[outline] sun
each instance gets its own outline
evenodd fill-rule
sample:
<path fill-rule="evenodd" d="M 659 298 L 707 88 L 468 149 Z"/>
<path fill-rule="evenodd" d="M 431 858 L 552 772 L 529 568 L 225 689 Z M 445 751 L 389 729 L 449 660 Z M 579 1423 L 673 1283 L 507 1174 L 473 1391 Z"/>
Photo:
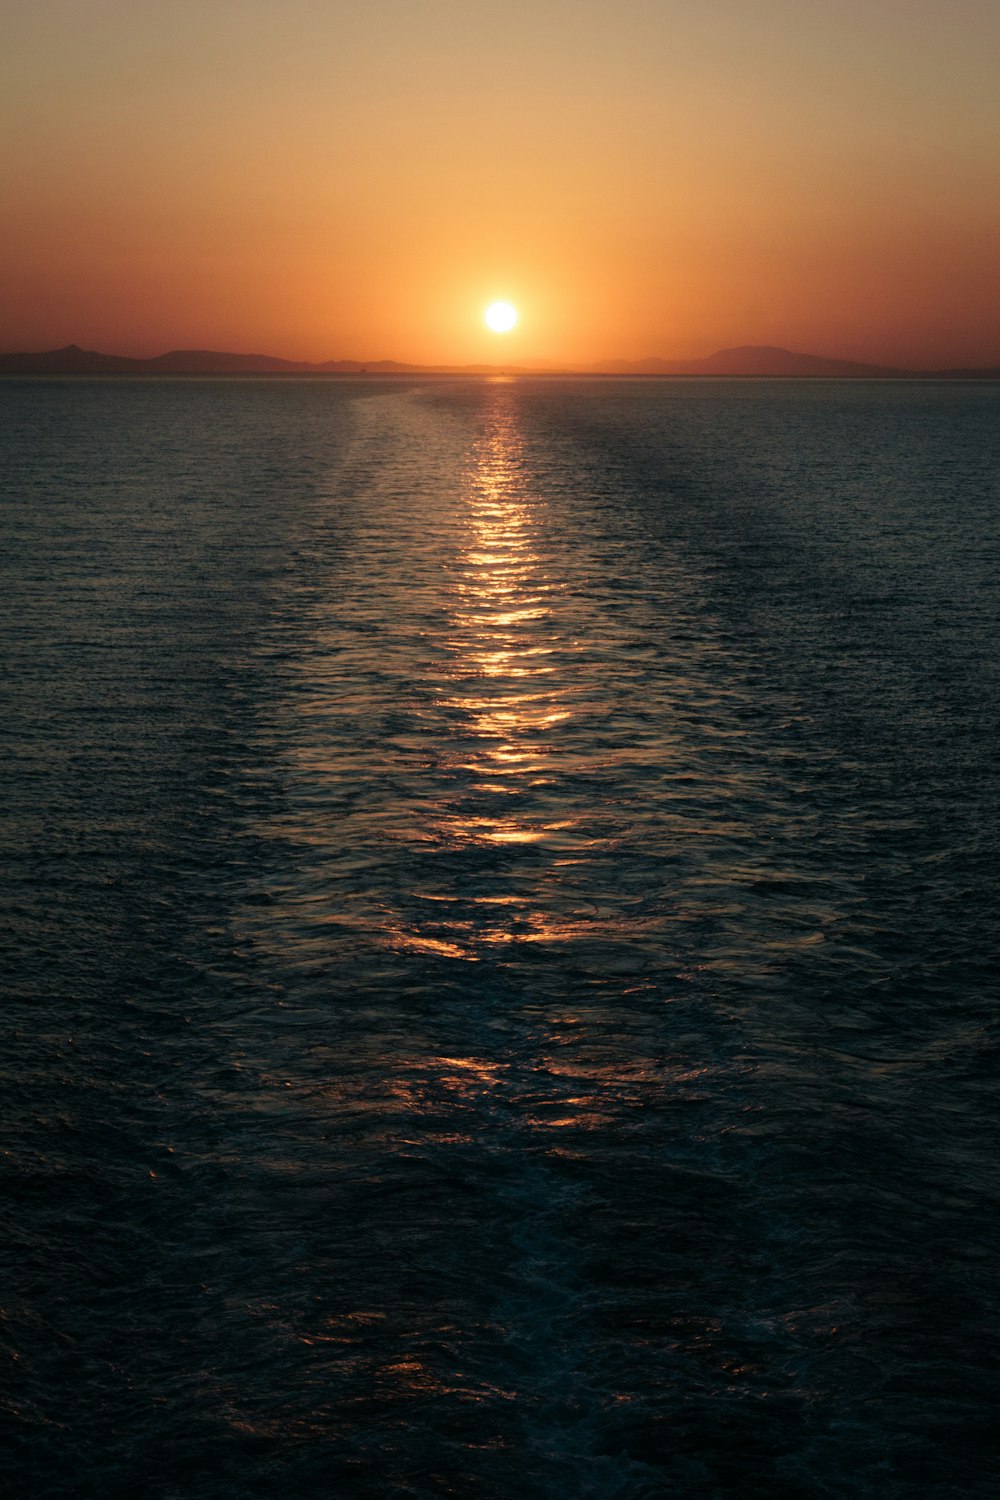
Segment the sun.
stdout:
<path fill-rule="evenodd" d="M 484 313 L 484 321 L 491 330 L 498 333 L 505 333 L 510 331 L 516 324 L 518 320 L 517 310 L 511 303 L 504 301 L 498 301 L 491 304 Z"/>

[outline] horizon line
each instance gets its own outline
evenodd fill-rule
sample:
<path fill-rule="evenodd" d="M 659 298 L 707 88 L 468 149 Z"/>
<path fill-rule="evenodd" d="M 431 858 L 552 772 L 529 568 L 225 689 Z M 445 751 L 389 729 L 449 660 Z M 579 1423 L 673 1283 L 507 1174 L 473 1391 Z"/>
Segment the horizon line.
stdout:
<path fill-rule="evenodd" d="M 661 356 L 616 358 L 585 364 L 533 361 L 530 367 L 514 363 L 437 363 L 376 359 L 331 358 L 324 360 L 293 360 L 269 354 L 192 347 L 174 348 L 152 356 L 109 354 L 72 343 L 51 350 L 0 352 L 0 374 L 138 374 L 385 375 L 446 375 L 589 376 L 767 378 L 1000 378 L 1000 362 L 991 365 L 914 368 L 793 351 L 777 345 L 739 345 L 721 349 L 701 358 L 674 359 Z"/>

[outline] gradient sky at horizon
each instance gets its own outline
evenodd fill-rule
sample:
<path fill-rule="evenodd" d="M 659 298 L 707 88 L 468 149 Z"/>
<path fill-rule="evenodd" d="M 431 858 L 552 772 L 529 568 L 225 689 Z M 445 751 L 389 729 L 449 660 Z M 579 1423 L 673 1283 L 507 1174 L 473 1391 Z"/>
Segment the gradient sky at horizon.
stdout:
<path fill-rule="evenodd" d="M 42 349 L 73 342 L 114 352 L 149 354 L 180 346 L 251 350 L 291 357 L 578 363 L 653 355 L 692 357 L 729 344 L 772 343 L 826 354 L 919 366 L 1000 362 L 1000 2 L 977 0 L 351 0 L 7 0 L 0 23 L 0 180 L 6 219 L 0 252 L 0 349 Z M 522 315 L 516 331 L 500 339 L 483 327 L 481 310 L 496 297 L 512 300 Z"/>

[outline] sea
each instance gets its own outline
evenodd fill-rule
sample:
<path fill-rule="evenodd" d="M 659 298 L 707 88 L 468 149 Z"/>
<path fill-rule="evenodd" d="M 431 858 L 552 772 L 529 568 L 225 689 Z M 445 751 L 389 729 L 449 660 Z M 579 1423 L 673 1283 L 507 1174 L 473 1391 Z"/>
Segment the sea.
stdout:
<path fill-rule="evenodd" d="M 1000 810 L 1000 384 L 986 382 L 370 377 L 346 378 L 6 378 L 0 383 L 3 819 L 0 1194 L 4 1478 L 16 1500 L 647 1500 L 963 1497 L 998 1493 L 1000 1367 L 998 1037 Z"/>

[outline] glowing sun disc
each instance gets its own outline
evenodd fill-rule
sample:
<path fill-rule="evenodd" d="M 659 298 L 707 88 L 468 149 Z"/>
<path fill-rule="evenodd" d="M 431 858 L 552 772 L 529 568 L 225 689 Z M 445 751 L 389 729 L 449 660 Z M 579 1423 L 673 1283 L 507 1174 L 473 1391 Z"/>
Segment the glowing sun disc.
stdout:
<path fill-rule="evenodd" d="M 509 331 L 517 324 L 518 314 L 513 305 L 505 301 L 498 301 L 491 304 L 484 313 L 484 321 L 493 332 L 504 333 Z"/>

